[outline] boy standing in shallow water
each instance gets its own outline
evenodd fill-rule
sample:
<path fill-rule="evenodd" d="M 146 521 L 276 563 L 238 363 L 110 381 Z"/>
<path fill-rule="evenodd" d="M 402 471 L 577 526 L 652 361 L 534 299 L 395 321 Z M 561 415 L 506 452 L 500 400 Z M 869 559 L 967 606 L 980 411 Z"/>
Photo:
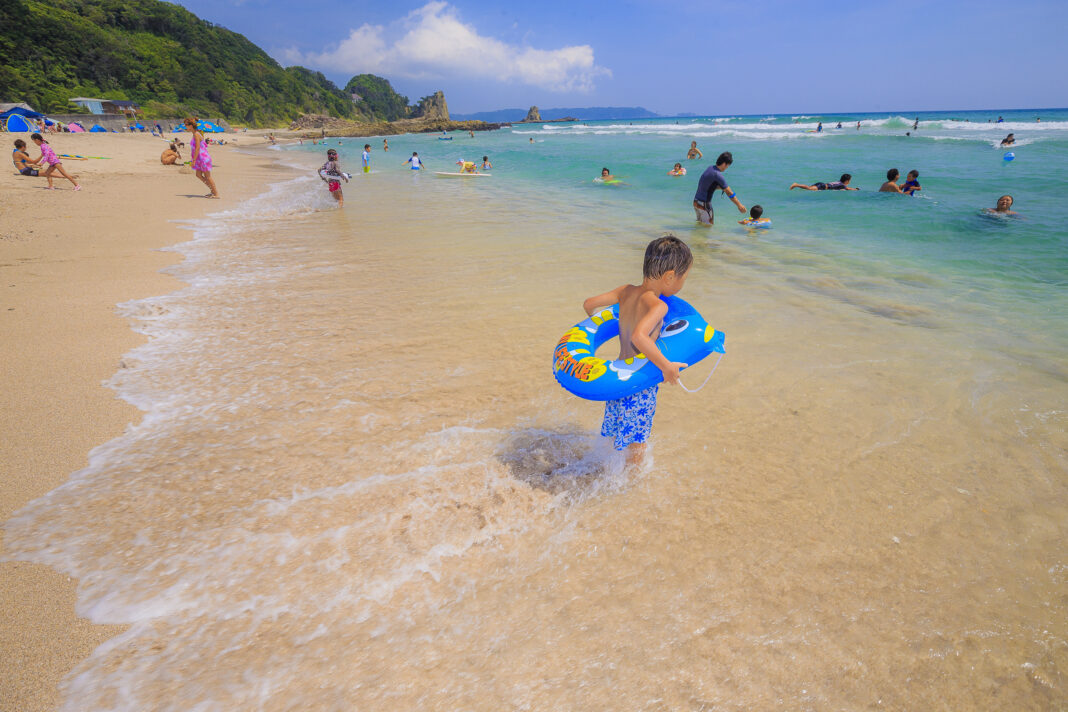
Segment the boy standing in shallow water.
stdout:
<path fill-rule="evenodd" d="M 327 154 L 327 160 L 318 172 L 320 176 L 328 185 L 329 191 L 337 202 L 339 208 L 343 208 L 344 199 L 341 187 L 340 180 L 343 179 L 348 183 L 348 177 L 341 170 L 336 149 L 328 149 Z"/>
<path fill-rule="evenodd" d="M 662 371 L 666 383 L 673 385 L 679 383 L 679 372 L 689 364 L 668 361 L 656 345 L 655 340 L 662 328 L 668 305 L 660 297 L 676 295 L 682 288 L 693 260 L 689 247 L 676 236 L 668 235 L 652 241 L 647 247 L 643 267 L 643 282 L 639 285 L 625 284 L 609 292 L 586 299 L 583 306 L 588 316 L 613 304 L 619 304 L 620 353 L 618 359 L 631 358 L 641 353 Z M 655 411 L 659 384 L 621 399 L 606 402 L 601 435 L 614 438 L 614 446 L 617 451 L 627 450 L 627 464 L 639 464 L 643 458 Z"/>

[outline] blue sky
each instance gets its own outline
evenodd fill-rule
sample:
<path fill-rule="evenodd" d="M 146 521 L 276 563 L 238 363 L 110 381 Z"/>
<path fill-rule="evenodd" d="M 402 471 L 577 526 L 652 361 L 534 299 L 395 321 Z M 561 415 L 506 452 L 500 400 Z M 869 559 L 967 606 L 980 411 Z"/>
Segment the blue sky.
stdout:
<path fill-rule="evenodd" d="M 454 114 L 515 107 L 643 106 L 658 113 L 734 114 L 1054 107 L 1068 104 L 1064 78 L 1068 72 L 1068 53 L 1060 49 L 1068 22 L 1068 0 L 1022 0 L 1014 4 L 977 0 L 970 2 L 914 0 L 894 3 L 757 0 L 626 0 L 578 2 L 492 3 L 451 0 L 376 2 L 329 0 L 303 5 L 277 0 L 180 0 L 179 4 L 208 20 L 245 35 L 284 65 L 300 64 L 323 72 L 341 86 L 354 74 L 368 72 L 387 77 L 398 91 L 413 100 L 442 89 Z"/>

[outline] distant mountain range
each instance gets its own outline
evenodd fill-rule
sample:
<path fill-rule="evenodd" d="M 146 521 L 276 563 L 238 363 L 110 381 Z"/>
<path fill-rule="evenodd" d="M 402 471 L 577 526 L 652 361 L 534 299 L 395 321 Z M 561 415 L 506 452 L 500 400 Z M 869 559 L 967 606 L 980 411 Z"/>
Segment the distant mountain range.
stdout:
<path fill-rule="evenodd" d="M 574 117 L 580 120 L 607 120 L 644 119 L 661 118 L 661 116 L 642 107 L 588 107 L 584 108 L 561 108 L 541 109 L 540 114 L 543 120 L 559 119 L 569 117 Z M 521 121 L 527 116 L 527 109 L 521 109 L 517 108 L 467 114 L 451 114 L 451 118 L 455 120 L 479 120 L 496 123 Z"/>

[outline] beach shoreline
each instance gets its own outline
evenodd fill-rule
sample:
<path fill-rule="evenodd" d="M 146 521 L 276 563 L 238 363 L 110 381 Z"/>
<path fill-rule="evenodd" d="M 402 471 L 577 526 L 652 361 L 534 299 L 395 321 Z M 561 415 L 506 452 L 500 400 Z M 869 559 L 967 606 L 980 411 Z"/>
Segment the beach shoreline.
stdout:
<path fill-rule="evenodd" d="M 0 409 L 4 436 L 0 454 L 4 475 L 0 487 L 0 521 L 68 480 L 72 473 L 86 466 L 89 452 L 140 420 L 141 413 L 104 384 L 122 365 L 122 355 L 147 339 L 134 332 L 116 305 L 135 299 L 172 292 L 184 284 L 160 271 L 182 259 L 179 254 L 160 250 L 191 237 L 176 220 L 193 220 L 261 192 L 269 181 L 286 176 L 286 169 L 242 148 L 263 144 L 262 132 L 239 135 L 237 143 L 210 147 L 222 201 L 200 199 L 205 189 L 187 167 L 160 165 L 159 154 L 167 143 L 151 135 L 59 135 L 47 137 L 58 153 L 107 156 L 111 160 L 65 161 L 65 169 L 78 175 L 83 191 L 73 192 L 70 183 L 57 176 L 55 191 L 45 192 L 46 179 L 20 176 L 8 169 L 0 202 L 0 266 L 5 294 L 0 312 L 6 337 L 0 349 L 5 364 Z M 78 581 L 43 564 L 5 561 L 0 562 L 0 655 L 8 670 L 0 680 L 0 695 L 4 708 L 26 712 L 57 708 L 60 681 L 95 648 L 127 627 L 96 625 L 74 613 Z"/>

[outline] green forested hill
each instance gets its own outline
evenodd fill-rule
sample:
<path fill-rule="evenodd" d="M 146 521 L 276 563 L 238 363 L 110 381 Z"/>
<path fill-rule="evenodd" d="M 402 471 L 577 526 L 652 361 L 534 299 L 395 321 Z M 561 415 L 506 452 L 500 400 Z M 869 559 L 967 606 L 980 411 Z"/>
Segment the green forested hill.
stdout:
<path fill-rule="evenodd" d="M 69 110 L 68 99 L 75 96 L 133 100 L 142 105 L 147 117 L 195 114 L 254 125 L 286 123 L 301 113 L 317 113 L 350 118 L 357 115 L 350 97 L 319 73 L 299 67 L 284 68 L 243 36 L 199 19 L 179 6 L 157 0 L 0 0 L 0 102 L 26 102 L 38 110 L 59 113 Z"/>
<path fill-rule="evenodd" d="M 361 74 L 351 78 L 345 87 L 345 91 L 350 94 L 355 94 L 360 97 L 358 105 L 362 111 L 374 119 L 386 121 L 393 121 L 407 117 L 411 112 L 407 97 L 397 94 L 388 80 L 371 74 Z"/>

